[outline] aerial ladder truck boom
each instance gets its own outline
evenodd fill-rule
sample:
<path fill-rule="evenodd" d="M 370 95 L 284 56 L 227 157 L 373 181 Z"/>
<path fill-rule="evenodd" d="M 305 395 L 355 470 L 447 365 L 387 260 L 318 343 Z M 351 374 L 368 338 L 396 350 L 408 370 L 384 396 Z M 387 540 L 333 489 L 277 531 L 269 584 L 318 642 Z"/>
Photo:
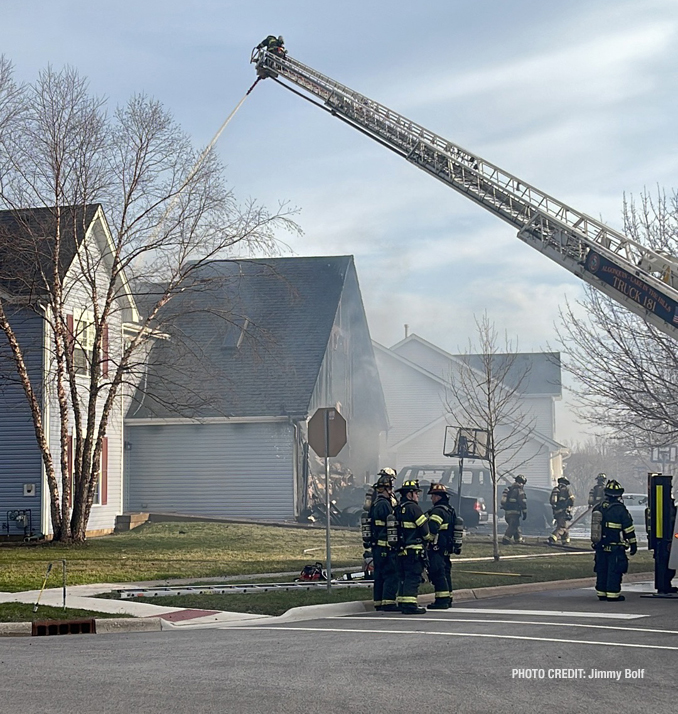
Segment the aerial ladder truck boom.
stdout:
<path fill-rule="evenodd" d="M 254 52 L 252 58 L 259 78 L 271 78 L 293 92 L 319 106 L 393 151 L 418 167 L 469 198 L 514 227 L 519 238 L 669 335 L 678 338 L 678 260 L 649 248 L 585 214 L 577 211 L 477 155 L 430 131 L 379 103 L 335 81 L 285 54 L 263 50 Z"/>

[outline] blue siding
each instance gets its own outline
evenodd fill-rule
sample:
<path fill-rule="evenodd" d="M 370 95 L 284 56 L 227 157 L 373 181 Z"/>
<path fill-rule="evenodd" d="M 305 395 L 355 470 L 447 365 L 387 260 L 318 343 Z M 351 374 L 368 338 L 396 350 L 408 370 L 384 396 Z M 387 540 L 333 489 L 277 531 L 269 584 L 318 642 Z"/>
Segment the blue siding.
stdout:
<path fill-rule="evenodd" d="M 6 535 L 7 512 L 16 509 L 31 509 L 34 532 L 41 532 L 42 462 L 36 440 L 31 416 L 24 392 L 18 380 L 13 362 L 9 358 L 10 351 L 4 333 L 0 333 L 0 523 L 2 535 Z M 29 310 L 25 309 L 8 316 L 24 353 L 33 387 L 41 399 L 42 394 L 43 342 L 44 321 L 42 317 Z M 15 522 L 9 521 L 11 535 L 24 533 Z M 34 496 L 24 496 L 24 484 L 34 484 Z"/>

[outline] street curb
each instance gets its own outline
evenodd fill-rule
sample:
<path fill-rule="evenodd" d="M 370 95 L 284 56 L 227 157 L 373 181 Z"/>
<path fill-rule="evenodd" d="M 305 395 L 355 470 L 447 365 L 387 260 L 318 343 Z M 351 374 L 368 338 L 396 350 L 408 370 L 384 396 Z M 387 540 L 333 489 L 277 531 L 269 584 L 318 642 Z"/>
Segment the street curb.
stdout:
<path fill-rule="evenodd" d="M 32 624 L 28 622 L 10 622 L 6 623 L 0 623 L 0 637 L 11 637 L 30 636 L 32 631 Z"/>
<path fill-rule="evenodd" d="M 162 628 L 162 618 L 157 617 L 137 618 L 95 618 L 95 634 L 109 634 L 133 632 L 160 632 Z M 32 634 L 32 622 L 18 622 L 16 623 L 0 623 L 0 637 L 30 637 Z"/>
<path fill-rule="evenodd" d="M 173 630 L 206 628 L 227 629 L 233 627 L 251 626 L 264 622 L 268 624 L 279 624 L 332 617 L 339 617 L 347 615 L 363 614 L 367 612 L 374 612 L 374 607 L 372 601 L 354 601 L 342 603 L 331 603 L 296 607 L 288 610 L 280 616 L 269 616 L 263 615 L 259 618 L 253 618 L 214 624 L 207 623 L 193 627 L 188 623 L 184 626 L 163 622 L 163 629 Z"/>
<path fill-rule="evenodd" d="M 585 588 L 595 586 L 596 577 L 528 583 L 472 589 L 462 589 L 454 591 L 454 602 L 486 599 L 495 597 L 543 592 L 552 590 Z M 654 572 L 648 573 L 633 573 L 624 575 L 624 581 L 628 583 L 654 579 Z M 426 604 L 434 600 L 434 594 L 427 594 L 419 597 L 419 601 Z"/>
<path fill-rule="evenodd" d="M 159 617 L 146 617 L 144 618 L 99 618 L 95 619 L 96 627 L 96 634 L 111 634 L 129 632 L 161 632 L 163 620 Z"/>

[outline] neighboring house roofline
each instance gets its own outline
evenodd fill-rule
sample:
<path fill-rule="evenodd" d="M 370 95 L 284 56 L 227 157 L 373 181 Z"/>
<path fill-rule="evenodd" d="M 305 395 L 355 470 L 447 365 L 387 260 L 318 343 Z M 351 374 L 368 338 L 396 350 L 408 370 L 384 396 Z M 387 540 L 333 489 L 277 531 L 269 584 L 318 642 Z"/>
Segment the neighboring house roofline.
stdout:
<path fill-rule="evenodd" d="M 390 348 L 393 351 L 409 343 L 418 343 L 431 350 L 453 363 L 464 366 L 478 374 L 482 373 L 470 363 L 470 359 L 476 357 L 481 357 L 482 355 L 475 353 L 456 355 L 452 354 L 414 333 L 401 340 Z M 514 353 L 497 353 L 495 357 L 506 357 L 513 354 L 516 358 L 529 358 L 533 359 L 546 356 L 558 355 L 558 362 L 560 365 L 560 354 L 557 352 L 518 352 Z M 521 388 L 520 392 L 524 397 L 536 396 L 545 396 L 562 399 L 562 382 L 559 377 L 557 385 L 559 391 L 547 392 L 524 392 Z M 531 367 L 527 373 L 531 375 Z"/>
<path fill-rule="evenodd" d="M 448 425 L 448 418 L 454 415 L 456 410 L 442 415 L 398 442 L 388 446 L 389 449 L 394 449 L 402 446 L 417 438 L 433 428 L 444 424 Z M 550 447 L 550 453 L 569 453 L 569 450 L 563 445 L 534 429 L 529 429 L 529 427 L 520 427 L 520 431 L 527 433 L 537 441 L 545 445 Z M 461 410 L 461 407 L 456 408 Z"/>
<path fill-rule="evenodd" d="M 373 340 L 372 342 L 376 350 L 390 357 L 408 367 L 413 369 L 426 377 L 447 388 L 449 388 L 450 384 L 438 376 L 406 358 L 392 351 L 392 348 L 388 348 Z"/>

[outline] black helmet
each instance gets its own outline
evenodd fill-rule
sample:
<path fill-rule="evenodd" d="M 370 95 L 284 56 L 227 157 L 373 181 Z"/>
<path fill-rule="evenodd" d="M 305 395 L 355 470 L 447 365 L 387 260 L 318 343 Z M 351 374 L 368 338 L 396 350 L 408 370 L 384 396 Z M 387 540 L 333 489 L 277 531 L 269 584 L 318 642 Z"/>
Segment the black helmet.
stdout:
<path fill-rule="evenodd" d="M 609 480 L 605 485 L 604 489 L 604 493 L 609 496 L 616 497 L 620 497 L 624 493 L 624 489 L 618 481 L 614 480 Z"/>
<path fill-rule="evenodd" d="M 600 483 L 606 482 L 607 478 L 606 474 L 601 472 L 596 476 L 596 480 Z"/>
<path fill-rule="evenodd" d="M 514 478 L 515 483 L 520 484 L 524 484 L 528 481 L 527 480 L 525 476 L 521 474 L 519 474 Z"/>
<path fill-rule="evenodd" d="M 570 481 L 564 476 L 562 476 L 557 479 L 558 483 L 561 483 L 565 485 L 569 485 L 570 483 Z"/>
<path fill-rule="evenodd" d="M 421 492 L 422 490 L 419 484 L 419 480 L 412 480 L 404 481 L 403 485 L 396 491 L 404 495 L 409 492 Z"/>
<path fill-rule="evenodd" d="M 449 494 L 444 484 L 437 482 L 432 482 L 429 487 L 428 491 L 428 495 L 433 495 L 448 496 Z"/>

